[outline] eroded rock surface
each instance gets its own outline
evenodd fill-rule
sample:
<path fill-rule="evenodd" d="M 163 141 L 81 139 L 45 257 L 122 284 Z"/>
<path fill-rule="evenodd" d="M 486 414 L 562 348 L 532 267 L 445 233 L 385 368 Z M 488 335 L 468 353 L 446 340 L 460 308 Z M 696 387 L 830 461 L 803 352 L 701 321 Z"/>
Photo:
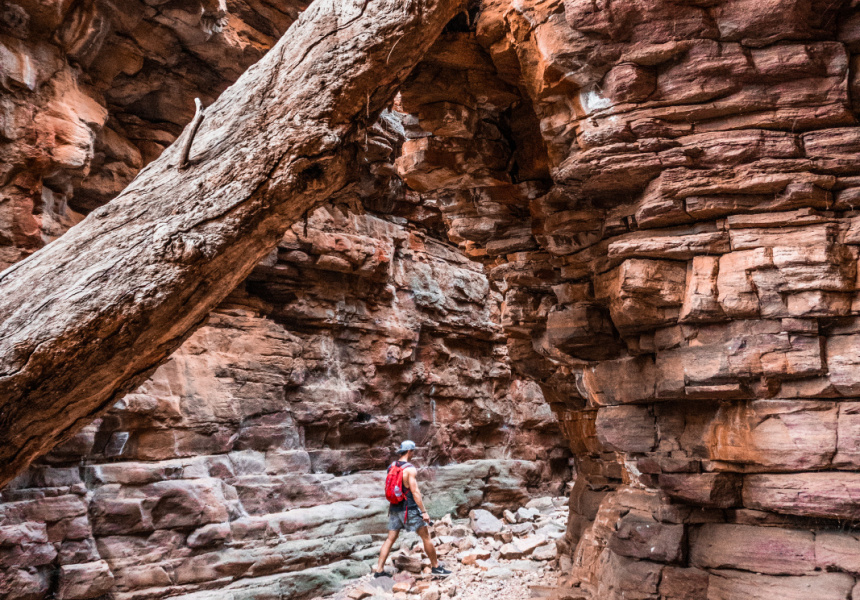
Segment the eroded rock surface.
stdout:
<path fill-rule="evenodd" d="M 210 0 L 166 3 L 129 0 L 121 3 L 18 0 L 4 4 L 0 18 L 0 56 L 3 117 L 0 141 L 2 203 L 0 207 L 0 265 L 4 268 L 65 232 L 85 214 L 118 194 L 146 163 L 153 161 L 172 142 L 194 115 L 194 97 L 200 97 L 207 105 L 278 40 L 308 3 L 255 1 L 238 3 Z"/>
<path fill-rule="evenodd" d="M 570 573 L 582 592 L 603 599 L 802 597 L 814 590 L 822 597 L 847 598 L 853 593 L 856 569 L 820 562 L 817 539 L 835 540 L 850 556 L 860 556 L 854 533 L 843 528 L 858 517 L 854 428 L 857 279 L 854 198 L 859 173 L 856 101 L 857 8 L 853 2 L 677 2 L 505 1 L 485 2 L 439 41 L 401 93 L 410 136 L 397 165 L 404 181 L 441 206 L 451 239 L 488 267 L 492 282 L 505 296 L 502 317 L 515 370 L 538 380 L 557 411 L 577 456 L 578 478 L 572 495 L 568 539 L 574 560 Z"/>

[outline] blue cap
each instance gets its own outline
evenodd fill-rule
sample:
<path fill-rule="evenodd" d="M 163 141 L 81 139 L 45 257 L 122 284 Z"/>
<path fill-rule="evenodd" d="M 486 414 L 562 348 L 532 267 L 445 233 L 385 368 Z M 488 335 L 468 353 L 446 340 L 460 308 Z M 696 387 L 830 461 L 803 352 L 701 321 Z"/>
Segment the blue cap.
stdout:
<path fill-rule="evenodd" d="M 401 455 L 407 452 L 416 448 L 416 444 L 410 440 L 404 440 L 401 444 L 397 451 Z"/>

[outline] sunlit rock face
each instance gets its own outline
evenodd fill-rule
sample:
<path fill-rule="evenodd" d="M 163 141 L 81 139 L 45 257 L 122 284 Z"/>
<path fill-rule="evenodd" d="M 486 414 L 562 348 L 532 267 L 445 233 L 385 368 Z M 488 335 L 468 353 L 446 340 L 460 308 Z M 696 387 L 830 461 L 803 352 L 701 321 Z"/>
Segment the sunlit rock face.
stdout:
<path fill-rule="evenodd" d="M 175 2 L 128 0 L 117 2 L 54 0 L 11 0 L 0 7 L 0 187 L 0 270 L 24 257 L 66 231 L 86 213 L 112 198 L 131 181 L 141 167 L 172 143 L 194 114 L 194 97 L 200 97 L 207 105 L 274 44 L 307 4 L 303 0 L 267 1 L 184 0 Z"/>
<path fill-rule="evenodd" d="M 401 94 L 409 138 L 397 163 L 403 180 L 442 208 L 451 239 L 488 267 L 492 283 L 506 297 L 501 314 L 515 371 L 542 383 L 577 456 L 579 476 L 571 500 L 570 573 L 594 598 L 702 599 L 851 597 L 860 545 L 850 526 L 858 514 L 857 409 L 857 226 L 854 210 L 860 172 L 856 74 L 860 16 L 853 2 L 640 1 L 486 1 L 440 40 Z"/>

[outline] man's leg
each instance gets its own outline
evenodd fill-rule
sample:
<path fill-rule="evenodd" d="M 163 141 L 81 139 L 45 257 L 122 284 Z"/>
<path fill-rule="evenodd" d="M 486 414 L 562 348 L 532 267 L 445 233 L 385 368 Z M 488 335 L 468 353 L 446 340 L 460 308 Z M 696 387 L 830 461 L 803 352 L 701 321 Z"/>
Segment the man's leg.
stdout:
<path fill-rule="evenodd" d="M 384 570 L 384 566 L 392 547 L 399 535 L 399 530 L 391 530 L 388 532 L 388 536 L 381 549 L 376 572 L 380 573 Z"/>
<path fill-rule="evenodd" d="M 436 568 L 438 565 L 437 555 L 432 540 L 430 536 L 428 527 L 423 526 L 416 531 L 423 543 L 425 552 L 430 560 L 432 568 Z"/>

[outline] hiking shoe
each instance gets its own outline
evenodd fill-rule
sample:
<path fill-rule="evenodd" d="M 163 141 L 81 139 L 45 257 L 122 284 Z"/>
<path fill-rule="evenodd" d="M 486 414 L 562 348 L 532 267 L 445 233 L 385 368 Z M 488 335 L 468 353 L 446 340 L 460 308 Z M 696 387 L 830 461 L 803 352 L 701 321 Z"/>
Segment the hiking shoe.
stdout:
<path fill-rule="evenodd" d="M 442 577 L 446 577 L 452 574 L 452 572 L 443 567 L 441 564 L 436 567 L 431 569 L 432 575 Z"/>
<path fill-rule="evenodd" d="M 391 577 L 390 573 L 383 570 L 379 572 L 373 571 L 373 574 L 374 578 L 387 577 Z"/>

